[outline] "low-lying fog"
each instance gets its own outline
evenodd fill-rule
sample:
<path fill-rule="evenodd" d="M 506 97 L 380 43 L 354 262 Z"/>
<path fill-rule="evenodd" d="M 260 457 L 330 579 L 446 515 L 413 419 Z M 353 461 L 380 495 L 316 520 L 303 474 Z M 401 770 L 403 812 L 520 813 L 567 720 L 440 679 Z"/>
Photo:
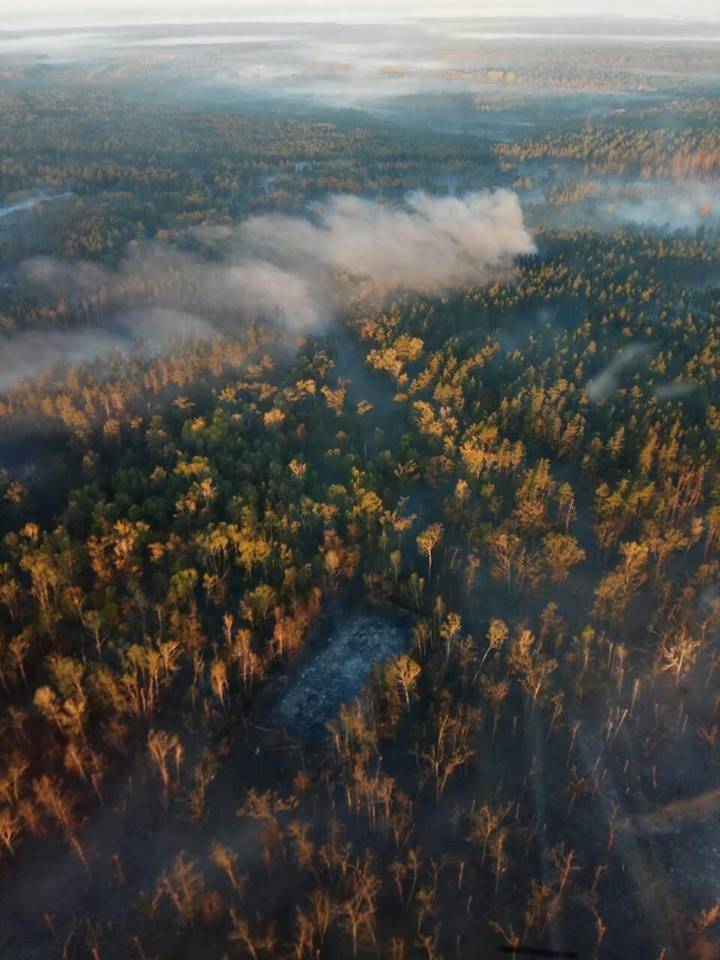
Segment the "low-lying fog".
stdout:
<path fill-rule="evenodd" d="M 717 25 L 679 22 L 654 28 L 646 23 L 557 19 L 527 20 L 500 18 L 427 19 L 408 17 L 397 21 L 379 13 L 363 22 L 313 22 L 268 16 L 226 23 L 164 23 L 66 28 L 34 27 L 0 30 L 0 64 L 22 70 L 32 65 L 93 71 L 96 80 L 113 83 L 112 70 L 122 68 L 125 82 L 148 80 L 147 76 L 174 81 L 176 96 L 225 91 L 248 98 L 279 97 L 299 102 L 309 98 L 332 107 L 372 108 L 394 98 L 436 93 L 522 96 L 563 93 L 565 108 L 570 97 L 595 93 L 636 93 L 640 84 L 648 95 L 651 87 L 672 86 L 715 76 L 720 70 L 720 30 Z M 96 72 L 101 63 L 111 71 L 104 79 Z"/>

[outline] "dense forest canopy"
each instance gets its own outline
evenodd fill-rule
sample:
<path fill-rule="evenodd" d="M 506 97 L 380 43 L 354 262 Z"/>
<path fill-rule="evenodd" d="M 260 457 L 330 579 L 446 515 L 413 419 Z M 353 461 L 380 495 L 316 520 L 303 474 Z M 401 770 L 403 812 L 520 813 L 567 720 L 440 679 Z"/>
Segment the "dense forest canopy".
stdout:
<path fill-rule="evenodd" d="M 206 26 L 110 30 L 100 47 L 54 57 L 15 50 L 0 32 L 0 903 L 0 956 L 33 958 L 466 958 L 532 950 L 577 957 L 711 958 L 720 955 L 720 855 L 717 848 L 720 572 L 720 135 L 717 49 L 683 28 L 660 45 L 564 38 L 513 36 L 501 23 L 495 32 L 390 30 L 379 54 L 369 27 L 348 28 L 343 41 L 325 24 L 312 57 L 295 27 L 272 26 L 279 38 L 213 45 Z"/>

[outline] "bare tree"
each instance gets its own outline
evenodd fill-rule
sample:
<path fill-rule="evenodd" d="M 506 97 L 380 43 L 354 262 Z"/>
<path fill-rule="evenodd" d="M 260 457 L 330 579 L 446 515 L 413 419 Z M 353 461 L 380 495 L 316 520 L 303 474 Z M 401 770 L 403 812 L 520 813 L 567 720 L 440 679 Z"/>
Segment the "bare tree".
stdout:
<path fill-rule="evenodd" d="M 376 905 L 375 900 L 381 884 L 374 872 L 371 860 L 367 858 L 352 865 L 349 872 L 349 894 L 341 905 L 340 909 L 351 935 L 353 947 L 353 957 L 357 956 L 358 945 L 361 937 L 374 947 L 376 943 L 375 920 Z"/>
<path fill-rule="evenodd" d="M 250 788 L 242 807 L 237 811 L 239 816 L 245 816 L 258 820 L 262 827 L 262 837 L 265 861 L 269 868 L 274 852 L 286 856 L 286 849 L 283 829 L 280 823 L 279 814 L 293 808 L 297 803 L 297 799 L 284 800 L 269 790 L 261 794 Z"/>
<path fill-rule="evenodd" d="M 435 798 L 439 801 L 452 774 L 473 758 L 475 750 L 471 742 L 471 734 L 479 729 L 481 717 L 478 709 L 461 704 L 453 708 L 445 700 L 435 718 L 433 735 L 429 745 L 424 748 L 416 747 L 414 752 L 425 778 L 432 777 L 435 785 Z"/>
<path fill-rule="evenodd" d="M 233 907 L 230 911 L 230 918 L 232 927 L 229 936 L 230 940 L 238 943 L 244 948 L 251 960 L 260 960 L 263 956 L 270 958 L 277 956 L 277 938 L 272 924 L 271 923 L 263 934 L 257 934 L 252 931 L 248 922 L 239 916 L 237 912 Z"/>
<path fill-rule="evenodd" d="M 473 802 L 470 812 L 470 831 L 467 840 L 481 847 L 481 866 L 485 862 L 492 837 L 497 833 L 509 816 L 513 808 L 513 802 L 495 806 L 488 802 L 478 805 Z"/>
<path fill-rule="evenodd" d="M 72 815 L 73 801 L 56 779 L 45 775 L 39 779 L 33 782 L 33 790 L 38 803 L 63 830 L 70 845 L 85 868 L 88 868 L 87 860 L 83 849 L 77 836 L 76 826 Z"/>
<path fill-rule="evenodd" d="M 663 635 L 661 648 L 659 669 L 663 671 L 674 672 L 676 685 L 680 682 L 681 677 L 692 667 L 702 646 L 702 641 L 691 637 L 683 626 L 675 635 L 667 632 Z"/>
<path fill-rule="evenodd" d="M 576 856 L 573 850 L 566 850 L 564 842 L 550 849 L 550 858 L 557 871 L 557 883 L 559 896 L 562 896 L 569 881 L 573 874 L 579 870 L 580 868 L 576 861 Z"/>
<path fill-rule="evenodd" d="M 180 853 L 174 861 L 170 870 L 162 872 L 159 879 L 154 900 L 155 905 L 164 897 L 168 898 L 175 908 L 182 923 L 189 923 L 199 910 L 201 897 L 205 886 L 204 878 L 201 872 L 197 870 L 197 862 L 192 860 L 186 860 L 184 854 Z"/>
<path fill-rule="evenodd" d="M 0 808 L 0 841 L 7 850 L 10 856 L 14 858 L 14 843 L 21 831 L 21 821 L 7 806 Z"/>
<path fill-rule="evenodd" d="M 167 810 L 171 793 L 174 788 L 178 784 L 180 775 L 180 767 L 183 754 L 183 747 L 177 735 L 161 731 L 151 730 L 148 736 L 148 750 L 151 758 L 155 764 L 161 779 L 163 790 L 163 806 Z M 174 778 L 171 764 L 174 760 Z"/>
<path fill-rule="evenodd" d="M 239 899 L 243 898 L 245 888 L 247 879 L 244 875 L 238 874 L 236 866 L 237 860 L 237 855 L 232 851 L 218 842 L 214 841 L 211 848 L 210 858 L 212 862 L 224 872 L 234 892 Z"/>
<path fill-rule="evenodd" d="M 421 667 L 415 660 L 406 655 L 402 655 L 392 662 L 388 668 L 387 675 L 390 683 L 397 685 L 403 693 L 406 702 L 406 706 L 409 711 L 410 705 L 410 698 L 421 672 Z"/>

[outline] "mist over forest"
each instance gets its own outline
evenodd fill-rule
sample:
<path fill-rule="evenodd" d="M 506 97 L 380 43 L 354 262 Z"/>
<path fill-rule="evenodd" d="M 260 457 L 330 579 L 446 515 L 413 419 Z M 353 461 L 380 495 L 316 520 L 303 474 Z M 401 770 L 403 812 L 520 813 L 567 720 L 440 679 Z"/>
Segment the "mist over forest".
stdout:
<path fill-rule="evenodd" d="M 0 29 L 0 957 L 15 960 L 351 960 L 465 960 L 496 955 L 704 960 L 720 957 L 720 633 L 720 23 L 676 20 L 367 13 L 364 17 L 155 18 L 129 8 L 127 15 L 8 20 Z"/>

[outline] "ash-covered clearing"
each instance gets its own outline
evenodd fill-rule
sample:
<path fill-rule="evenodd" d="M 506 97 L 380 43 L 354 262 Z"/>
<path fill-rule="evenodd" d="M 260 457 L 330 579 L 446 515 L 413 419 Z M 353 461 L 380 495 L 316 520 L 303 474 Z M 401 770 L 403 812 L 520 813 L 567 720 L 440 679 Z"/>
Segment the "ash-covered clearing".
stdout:
<path fill-rule="evenodd" d="M 279 705 L 278 714 L 280 721 L 296 734 L 309 739 L 317 739 L 326 736 L 326 723 L 336 716 L 342 704 L 357 696 L 375 664 L 389 660 L 403 652 L 409 644 L 410 632 L 406 624 L 377 615 L 353 615 L 334 628 L 328 638 L 325 648 L 306 666 L 299 672 Z"/>

